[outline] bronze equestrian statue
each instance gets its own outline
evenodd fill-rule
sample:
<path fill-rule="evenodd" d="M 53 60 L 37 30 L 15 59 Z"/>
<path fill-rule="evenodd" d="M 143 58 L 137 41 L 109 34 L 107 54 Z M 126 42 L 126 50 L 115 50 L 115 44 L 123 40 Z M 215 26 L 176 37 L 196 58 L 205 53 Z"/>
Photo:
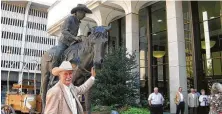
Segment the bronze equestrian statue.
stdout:
<path fill-rule="evenodd" d="M 71 62 L 75 72 L 73 77 L 73 84 L 77 86 L 83 84 L 87 79 L 90 75 L 90 70 L 92 66 L 95 66 L 96 68 L 100 68 L 105 54 L 105 48 L 107 45 L 108 38 L 107 37 L 107 31 L 111 28 L 109 27 L 105 27 L 101 26 L 91 29 L 91 34 L 87 37 L 84 36 L 76 37 L 79 27 L 80 20 L 84 18 L 85 17 L 85 13 L 91 13 L 91 11 L 84 5 L 79 4 L 76 8 L 73 8 L 71 12 L 72 16 L 68 17 L 65 21 L 62 27 L 62 34 L 59 40 L 59 44 L 58 45 L 51 48 L 42 56 L 41 61 L 41 86 L 42 104 L 42 108 L 44 111 L 47 90 L 51 88 L 52 86 L 58 82 L 58 77 L 52 76 L 51 72 L 52 68 L 57 67 L 62 63 L 60 62 L 65 60 Z M 86 111 L 90 111 L 91 105 L 91 101 L 90 96 L 91 90 L 89 90 L 85 95 L 85 101 Z"/>
<path fill-rule="evenodd" d="M 101 68 L 101 64 L 106 51 L 107 41 L 108 43 L 107 32 L 108 28 L 100 26 L 93 29 L 91 34 L 87 37 L 83 36 L 81 36 L 82 40 L 83 41 L 72 45 L 66 49 L 62 55 L 61 60 L 64 61 L 64 60 L 69 61 L 72 63 L 74 70 L 75 68 L 73 75 L 73 84 L 77 86 L 83 84 L 90 76 L 90 69 L 93 65 L 96 68 Z M 53 53 L 56 53 L 56 49 L 60 47 L 59 46 L 55 46 L 50 49 L 42 56 L 41 63 L 41 92 L 43 105 L 43 109 L 44 109 L 46 97 L 46 93 L 48 89 L 58 82 L 58 79 L 53 76 L 52 77 L 51 71 L 53 67 L 52 66 L 54 60 Z M 90 89 L 85 95 L 86 112 L 87 111 L 89 111 L 91 102 L 90 101 Z"/>
<path fill-rule="evenodd" d="M 86 13 L 92 13 L 92 11 L 88 9 L 85 5 L 81 4 L 78 4 L 77 7 L 73 8 L 71 11 L 71 15 L 66 19 L 61 27 L 61 35 L 59 39 L 58 46 L 59 47 L 54 54 L 55 54 L 54 57 L 53 67 L 56 67 L 60 65 L 61 61 L 61 59 L 60 59 L 63 52 L 72 44 L 74 44 L 78 42 L 81 42 L 81 38 L 77 36 L 79 28 L 81 21 L 85 16 Z"/>

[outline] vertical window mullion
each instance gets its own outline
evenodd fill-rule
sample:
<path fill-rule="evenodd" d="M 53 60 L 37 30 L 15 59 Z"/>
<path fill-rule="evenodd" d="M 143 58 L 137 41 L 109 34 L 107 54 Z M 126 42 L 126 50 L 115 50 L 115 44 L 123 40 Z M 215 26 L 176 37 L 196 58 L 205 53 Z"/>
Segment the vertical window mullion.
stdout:
<path fill-rule="evenodd" d="M 23 13 L 21 11 L 22 7 L 20 5 L 19 9 L 19 13 Z"/>
<path fill-rule="evenodd" d="M 11 39 L 11 34 L 13 33 L 9 32 L 9 39 Z"/>
<path fill-rule="evenodd" d="M 8 18 L 4 17 L 4 24 L 7 24 L 8 20 Z"/>
<path fill-rule="evenodd" d="M 37 11 L 37 17 L 40 17 L 39 14 L 40 11 Z"/>
<path fill-rule="evenodd" d="M 36 13 L 38 11 L 34 10 L 34 16 L 37 16 Z"/>
<path fill-rule="evenodd" d="M 2 2 L 1 7 L 4 11 L 5 9 L 5 4 L 3 3 Z"/>
<path fill-rule="evenodd" d="M 2 38 L 5 38 L 5 31 L 2 31 Z"/>
<path fill-rule="evenodd" d="M 10 39 L 13 40 L 13 32 L 11 32 L 11 34 Z"/>
<path fill-rule="evenodd" d="M 5 10 L 8 11 L 9 10 L 8 5 L 9 4 L 5 4 Z"/>
<path fill-rule="evenodd" d="M 11 11 L 14 12 L 14 5 L 11 5 Z"/>
<path fill-rule="evenodd" d="M 5 24 L 5 17 L 2 17 L 2 24 Z"/>
<path fill-rule="evenodd" d="M 15 12 L 15 5 L 12 5 L 12 12 Z"/>
<path fill-rule="evenodd" d="M 19 13 L 19 8 L 20 7 L 16 6 L 16 12 Z"/>
<path fill-rule="evenodd" d="M 10 25 L 12 25 L 10 23 L 11 19 L 9 17 L 8 20 L 7 24 Z"/>
<path fill-rule="evenodd" d="M 18 40 L 18 33 L 15 33 L 15 40 Z"/>
<path fill-rule="evenodd" d="M 8 11 L 11 11 L 11 5 L 8 4 Z"/>

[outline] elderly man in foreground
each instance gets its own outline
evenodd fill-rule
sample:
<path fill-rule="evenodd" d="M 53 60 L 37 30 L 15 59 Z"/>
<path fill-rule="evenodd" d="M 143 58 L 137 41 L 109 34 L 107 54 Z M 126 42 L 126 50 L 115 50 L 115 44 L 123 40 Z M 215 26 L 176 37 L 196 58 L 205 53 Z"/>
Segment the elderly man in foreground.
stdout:
<path fill-rule="evenodd" d="M 148 100 L 149 104 L 151 108 L 151 114 L 163 114 L 163 107 L 164 99 L 162 95 L 158 92 L 158 88 L 156 86 L 154 89 L 154 92 L 149 95 Z"/>
<path fill-rule="evenodd" d="M 52 74 L 55 76 L 59 76 L 59 82 L 50 89 L 48 90 L 46 98 L 46 104 L 44 112 L 44 114 L 84 114 L 83 109 L 78 98 L 78 95 L 83 94 L 93 85 L 95 78 L 96 73 L 95 72 L 94 68 L 91 69 L 91 77 L 82 85 L 78 87 L 77 87 L 72 84 L 73 74 L 72 76 L 73 70 L 71 63 L 68 61 L 63 61 L 61 65 L 52 69 Z"/>

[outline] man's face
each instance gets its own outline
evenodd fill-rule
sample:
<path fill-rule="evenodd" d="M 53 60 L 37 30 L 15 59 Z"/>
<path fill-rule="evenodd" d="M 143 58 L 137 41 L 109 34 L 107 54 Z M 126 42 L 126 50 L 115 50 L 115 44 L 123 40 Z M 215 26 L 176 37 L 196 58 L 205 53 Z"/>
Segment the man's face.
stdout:
<path fill-rule="evenodd" d="M 155 88 L 154 91 L 154 93 L 158 93 L 158 88 Z"/>
<path fill-rule="evenodd" d="M 205 95 L 205 91 L 202 91 L 201 94 L 204 95 Z"/>
<path fill-rule="evenodd" d="M 191 93 L 195 93 L 195 90 L 193 89 L 191 89 Z"/>
<path fill-rule="evenodd" d="M 82 20 L 85 16 L 86 13 L 84 12 L 86 11 L 78 10 L 76 13 L 77 18 L 80 20 Z"/>
<path fill-rule="evenodd" d="M 69 86 L 72 82 L 73 75 L 72 74 L 73 71 L 69 70 L 70 71 L 63 71 L 59 73 L 59 77 L 61 82 L 66 85 Z"/>
<path fill-rule="evenodd" d="M 180 86 L 179 91 L 180 92 L 182 92 L 182 88 Z"/>

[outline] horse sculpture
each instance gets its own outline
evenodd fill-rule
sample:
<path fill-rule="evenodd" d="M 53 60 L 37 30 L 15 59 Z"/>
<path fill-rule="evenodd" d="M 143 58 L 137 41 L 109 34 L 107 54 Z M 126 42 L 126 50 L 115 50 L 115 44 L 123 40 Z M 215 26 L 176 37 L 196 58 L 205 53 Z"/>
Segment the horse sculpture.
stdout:
<path fill-rule="evenodd" d="M 98 26 L 100 27 L 96 27 L 91 30 L 91 34 L 87 37 L 81 36 L 82 40 L 83 41 L 76 44 L 71 45 L 68 49 L 66 49 L 61 58 L 61 62 L 65 60 L 71 62 L 74 69 L 75 68 L 76 70 L 74 74 L 73 72 L 73 84 L 77 86 L 78 86 L 84 83 L 90 76 L 91 75 L 89 71 L 90 71 L 91 67 L 93 67 L 100 68 L 105 54 L 108 38 L 107 37 L 107 32 L 110 28 L 111 27 L 106 27 Z M 41 62 L 41 78 L 42 78 L 41 82 L 42 108 L 43 110 L 45 106 L 46 96 L 47 90 L 51 88 L 54 84 L 58 82 L 58 77 L 53 76 L 51 73 L 52 67 L 56 67 L 52 64 L 58 61 L 53 61 L 53 59 L 56 54 L 55 48 L 60 48 L 57 46 L 50 48 L 42 57 Z M 91 89 L 84 95 L 85 97 L 85 103 L 86 111 L 90 111 L 91 105 L 91 101 L 90 97 Z"/>

